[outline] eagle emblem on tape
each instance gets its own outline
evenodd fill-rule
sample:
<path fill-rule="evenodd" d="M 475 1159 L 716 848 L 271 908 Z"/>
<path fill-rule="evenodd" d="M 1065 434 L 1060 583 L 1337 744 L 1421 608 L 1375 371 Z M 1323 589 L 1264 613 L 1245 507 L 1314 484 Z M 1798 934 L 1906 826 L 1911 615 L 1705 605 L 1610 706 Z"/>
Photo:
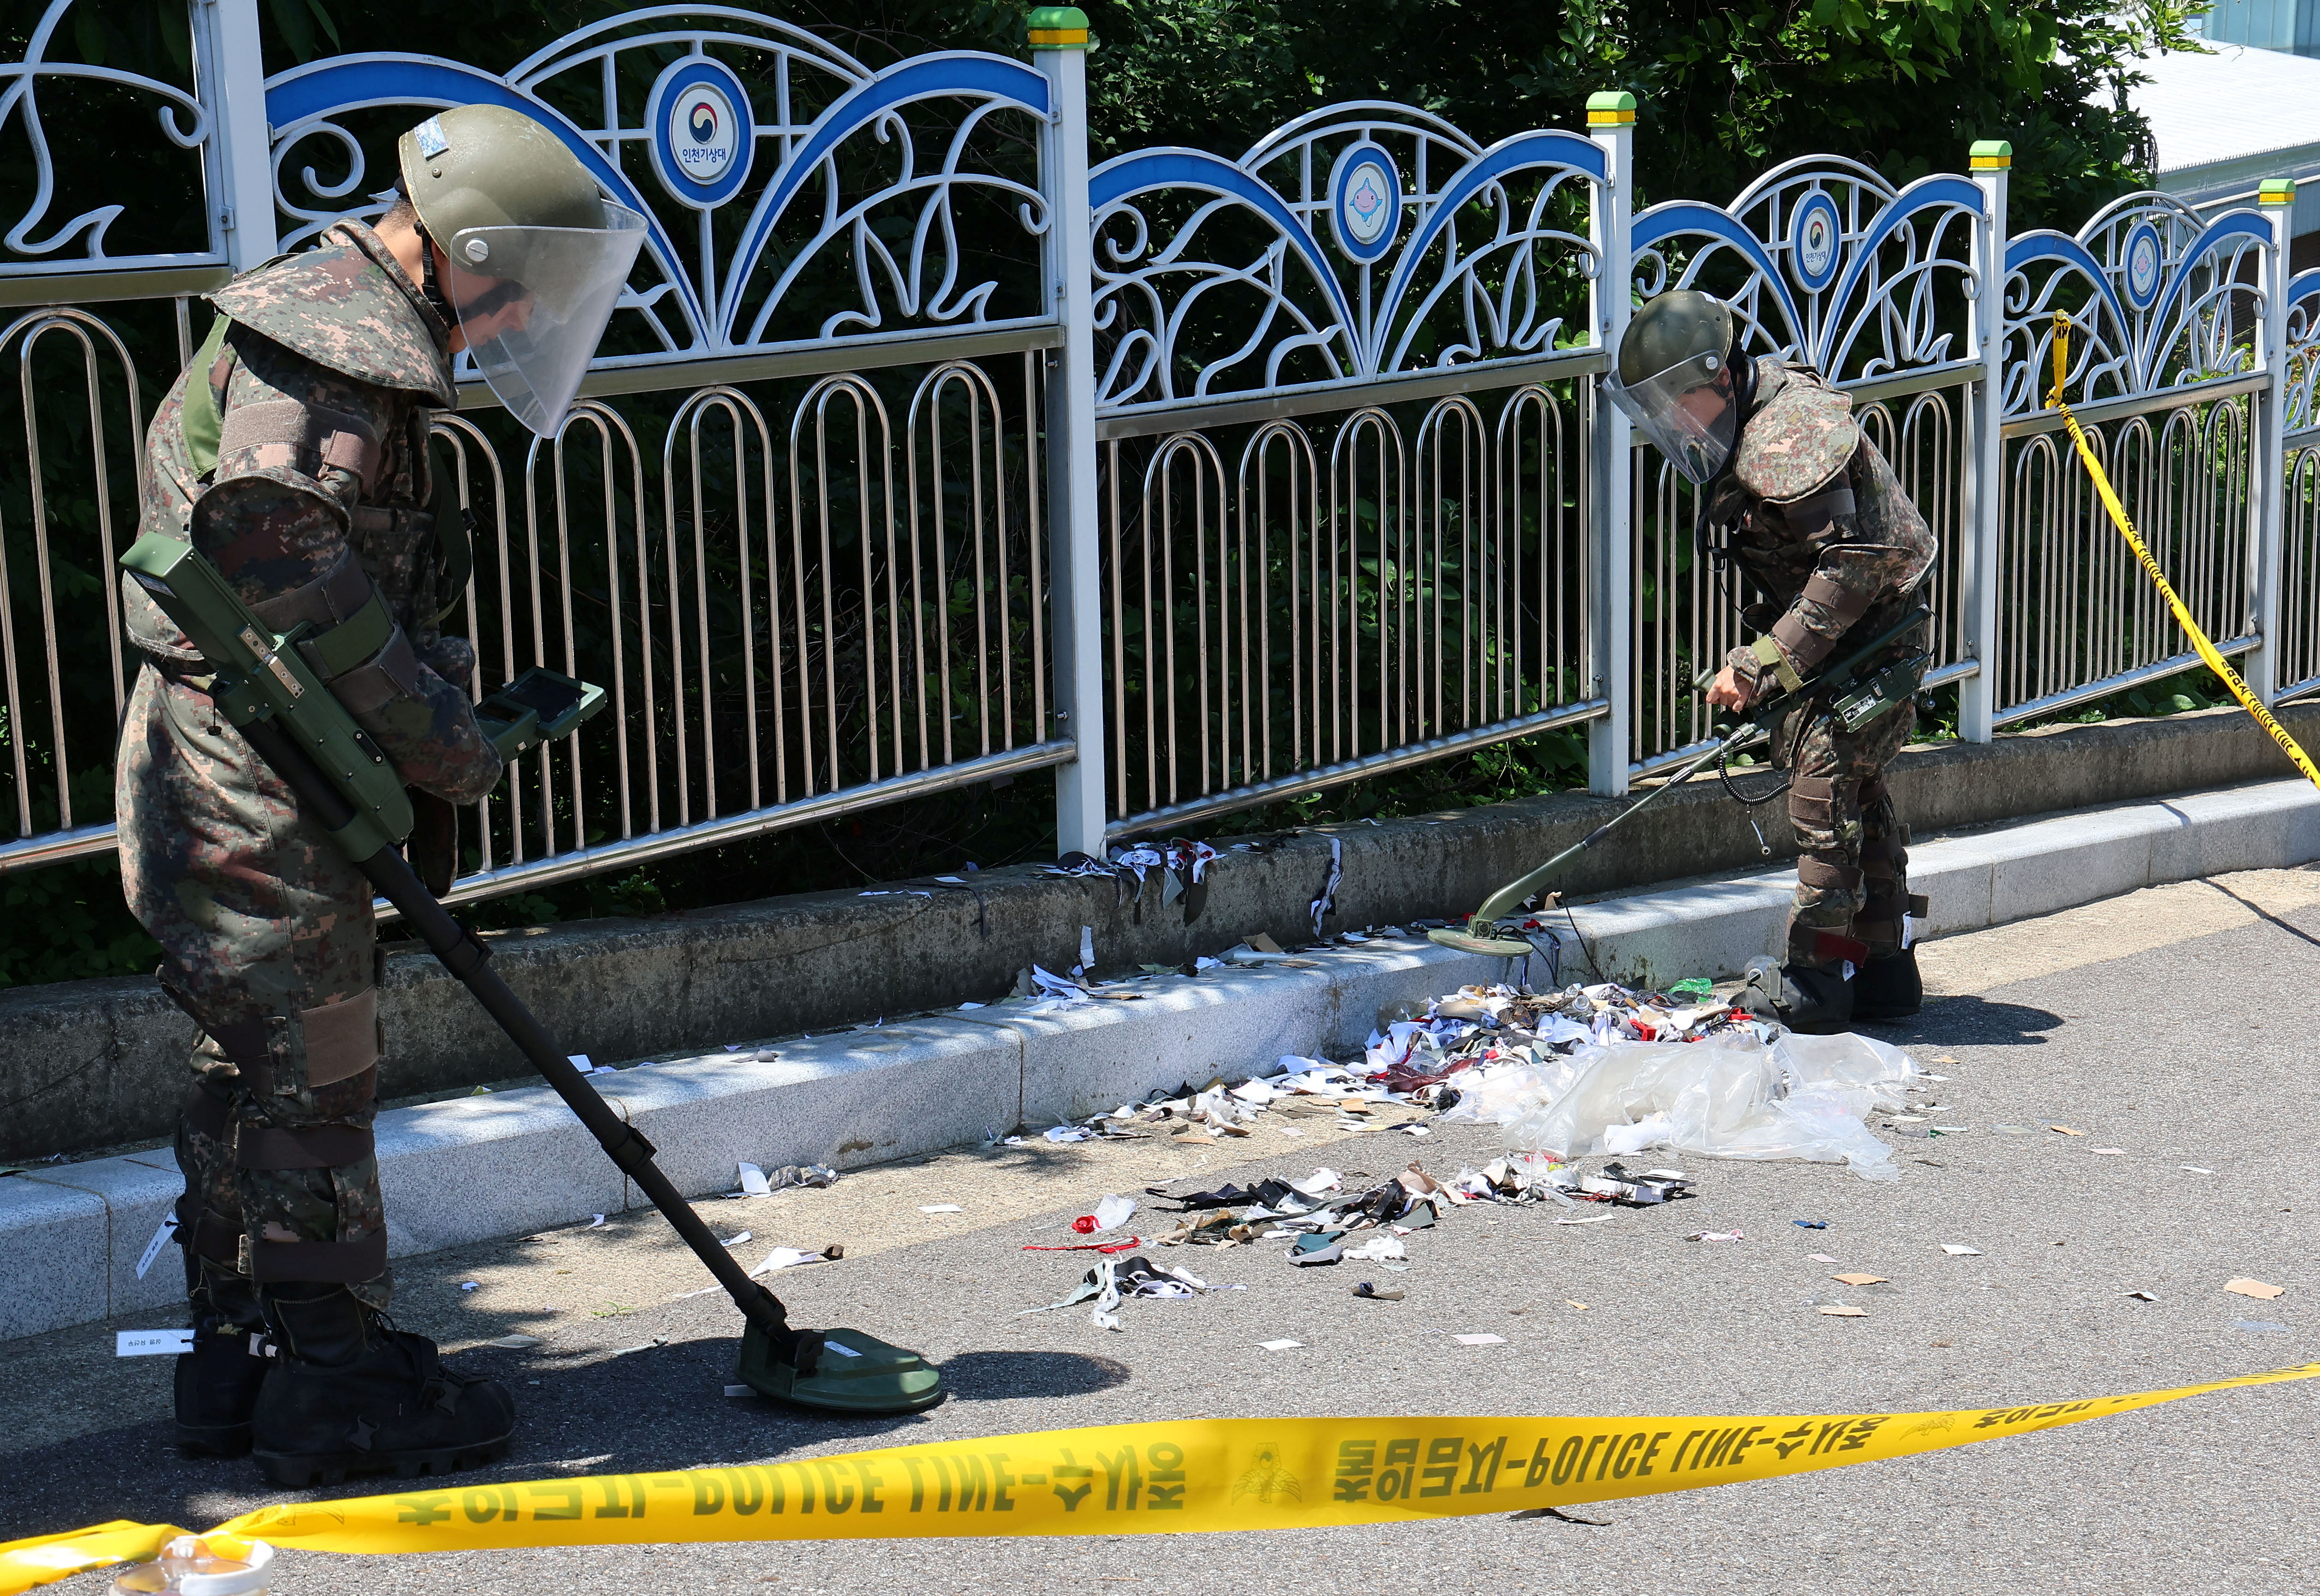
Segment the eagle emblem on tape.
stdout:
<path fill-rule="evenodd" d="M 1278 1443 L 1263 1443 L 1255 1449 L 1252 1465 L 1237 1479 L 1232 1488 L 1230 1500 L 1236 1502 L 1245 1496 L 1253 1496 L 1267 1505 L 1290 1501 L 1302 1501 L 1298 1478 L 1282 1465 Z"/>

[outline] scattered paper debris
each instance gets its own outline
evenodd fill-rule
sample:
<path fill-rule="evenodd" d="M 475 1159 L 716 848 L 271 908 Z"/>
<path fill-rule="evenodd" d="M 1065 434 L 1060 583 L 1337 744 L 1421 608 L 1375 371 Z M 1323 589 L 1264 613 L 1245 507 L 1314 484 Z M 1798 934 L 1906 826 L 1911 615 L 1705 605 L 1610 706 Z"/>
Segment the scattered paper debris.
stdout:
<path fill-rule="evenodd" d="M 730 1248 L 748 1241 L 753 1239 L 753 1231 L 744 1231 L 736 1235 L 722 1240 L 722 1245 Z"/>
<path fill-rule="evenodd" d="M 1570 1299 L 1565 1299 L 1566 1305 L 1579 1311 L 1589 1311 L 1590 1304 Z"/>
<path fill-rule="evenodd" d="M 1504 1338 L 1489 1333 L 1455 1335 L 1453 1339 L 1459 1344 L 1468 1346 L 1505 1345 Z"/>
<path fill-rule="evenodd" d="M 1558 1225 L 1581 1225 L 1605 1222 L 1618 1216 L 1615 1212 L 1601 1214 L 1581 1217 L 1558 1217 L 1554 1222 Z"/>
<path fill-rule="evenodd" d="M 1868 1316 L 1866 1310 L 1849 1304 L 1838 1303 L 1819 1305 L 1817 1311 L 1820 1315 L 1853 1318 Z"/>
<path fill-rule="evenodd" d="M 738 1166 L 738 1176 L 741 1190 L 748 1195 L 760 1196 L 768 1195 L 772 1189 L 761 1167 L 754 1163 L 741 1162 Z"/>
<path fill-rule="evenodd" d="M 2154 1294 L 2146 1290 L 2130 1291 L 2125 1294 L 2128 1297 L 2146 1302 L 2155 1302 L 2159 1300 Z"/>
<path fill-rule="evenodd" d="M 920 1213 L 929 1214 L 960 1213 L 965 1211 L 962 1204 L 938 1204 L 920 1206 Z"/>
<path fill-rule="evenodd" d="M 1819 1253 L 1807 1255 L 1811 1261 L 1832 1264 L 1841 1261 L 1833 1256 Z"/>
<path fill-rule="evenodd" d="M 606 1217 L 604 1213 L 596 1213 L 592 1215 L 591 1223 L 587 1226 L 582 1228 L 600 1228 L 605 1224 Z"/>
<path fill-rule="evenodd" d="M 2089 1150 L 2090 1153 L 2097 1156 L 2125 1156 L 2125 1149 L 2114 1148 L 2095 1148 Z"/>
<path fill-rule="evenodd" d="M 1738 1241 L 1745 1239 L 1744 1231 L 1736 1230 L 1729 1231 L 1703 1231 L 1691 1233 L 1685 1239 L 1695 1241 Z"/>
<path fill-rule="evenodd" d="M 1302 1348 L 1305 1344 L 1295 1339 L 1282 1339 L 1258 1343 L 1260 1349 L 1275 1352 Z"/>
<path fill-rule="evenodd" d="M 2189 1172 L 2212 1176 L 2216 1173 L 2213 1169 L 2191 1166 L 2180 1166 L 2181 1170 Z"/>
<path fill-rule="evenodd" d="M 2225 1283 L 2222 1289 L 2226 1292 L 2254 1299 L 2269 1301 L 2283 1294 L 2284 1288 L 2271 1284 L 2246 1277 L 2236 1277 Z"/>
<path fill-rule="evenodd" d="M 1941 1250 L 1951 1256 L 1982 1256 L 1980 1249 L 1969 1246 L 1959 1244 L 1941 1244 Z"/>
<path fill-rule="evenodd" d="M 2087 1132 L 2068 1126 L 2058 1124 L 2051 1124 L 2046 1128 L 2051 1132 L 2071 1137 L 2084 1137 Z"/>
<path fill-rule="evenodd" d="M 1890 1283 L 1885 1277 L 1865 1273 L 1845 1273 L 1834 1275 L 1831 1278 L 1846 1285 L 1859 1286 L 1867 1285 Z"/>
<path fill-rule="evenodd" d="M 176 1213 L 172 1212 L 164 1215 L 157 1231 L 138 1261 L 135 1271 L 137 1279 L 144 1278 L 163 1248 L 174 1235 L 178 1222 Z"/>
<path fill-rule="evenodd" d="M 461 1282 L 459 1288 L 462 1292 L 473 1292 L 478 1288 L 478 1283 L 472 1280 Z"/>

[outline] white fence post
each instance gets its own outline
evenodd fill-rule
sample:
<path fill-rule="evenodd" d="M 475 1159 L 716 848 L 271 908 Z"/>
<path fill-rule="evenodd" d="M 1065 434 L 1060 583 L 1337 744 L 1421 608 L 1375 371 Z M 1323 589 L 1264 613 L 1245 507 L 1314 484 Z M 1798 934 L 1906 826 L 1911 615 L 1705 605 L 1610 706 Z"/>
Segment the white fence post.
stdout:
<path fill-rule="evenodd" d="M 1630 422 L 1597 384 L 1589 405 L 1590 557 L 1596 573 L 1589 591 L 1590 644 L 1589 696 L 1607 699 L 1608 713 L 1589 723 L 1589 787 L 1597 795 L 1618 796 L 1628 790 L 1633 700 L 1633 540 L 1629 486 L 1632 473 Z M 1596 341 L 1615 371 L 1618 347 L 1630 318 L 1629 237 L 1634 197 L 1632 162 L 1636 101 L 1630 93 L 1613 92 L 1592 95 L 1588 103 L 1590 138 L 1606 152 L 1606 180 L 1590 191 L 1590 238 L 1599 252 L 1599 268 L 1590 289 L 1590 319 Z"/>
<path fill-rule="evenodd" d="M 1972 230 L 1971 260 L 1977 293 L 1971 314 L 1981 374 L 1971 391 L 1964 547 L 1957 601 L 1964 607 L 1962 653 L 1978 663 L 1976 672 L 1959 680 L 1959 735 L 1964 741 L 1987 743 L 1993 737 L 1998 654 L 1998 611 L 2004 504 L 2003 393 L 2005 266 L 2010 143 L 1982 140 L 1970 148 L 1971 178 L 1983 194 L 1985 216 Z"/>
<path fill-rule="evenodd" d="M 1959 734 L 1965 741 L 1987 743 L 1993 737 L 1999 646 L 1998 611 L 2005 492 L 2002 422 L 2004 405 L 2004 310 L 2010 143 L 1981 140 L 1970 147 L 1970 173 L 1984 197 L 1985 218 L 1972 230 L 1972 258 L 1977 291 L 1971 315 L 1981 374 L 1971 392 L 1966 534 L 1957 601 L 1964 607 L 1962 651 L 1977 663 L 1976 672 L 1959 680 Z"/>
<path fill-rule="evenodd" d="M 1093 339 L 1085 64 L 1089 38 L 1087 16 L 1075 6 L 1046 6 L 1032 11 L 1028 23 L 1035 63 L 1053 86 L 1053 104 L 1045 140 L 1044 173 L 1050 212 L 1047 255 L 1051 302 L 1063 325 L 1064 339 L 1047 387 L 1047 447 L 1050 573 L 1049 617 L 1057 731 L 1077 743 L 1077 758 L 1056 771 L 1056 851 L 1103 857 L 1106 817 Z"/>
<path fill-rule="evenodd" d="M 231 267 L 239 274 L 269 259 L 277 249 L 268 123 L 266 113 L 258 0 L 194 0 L 190 15 L 197 64 L 196 91 L 217 121 L 218 158 L 213 167 L 220 185 L 209 197 L 213 238 L 222 235 Z"/>
<path fill-rule="evenodd" d="M 2280 603 L 2283 573 L 2288 341 L 2287 324 L 2289 247 L 2296 187 L 2293 178 L 2267 179 L 2261 185 L 2259 204 L 2271 229 L 2271 248 L 2268 250 L 2259 336 L 2260 356 L 2269 385 L 2256 397 L 2251 433 L 2251 476 L 2254 486 L 2249 574 L 2251 615 L 2258 642 L 2241 664 L 2249 689 L 2267 705 L 2276 702 L 2282 683 L 2279 663 L 2281 656 Z"/>

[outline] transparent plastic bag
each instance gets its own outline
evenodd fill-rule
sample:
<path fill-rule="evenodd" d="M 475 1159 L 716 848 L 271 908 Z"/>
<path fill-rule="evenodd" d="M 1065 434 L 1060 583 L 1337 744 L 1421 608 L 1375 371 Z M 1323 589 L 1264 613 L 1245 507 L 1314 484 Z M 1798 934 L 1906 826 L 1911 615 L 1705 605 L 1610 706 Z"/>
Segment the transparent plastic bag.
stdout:
<path fill-rule="evenodd" d="M 1632 1154 L 1660 1147 L 1716 1157 L 1847 1163 L 1861 1177 L 1880 1182 L 1899 1178 L 1890 1150 L 1861 1123 L 1879 1084 L 1913 1072 L 1906 1054 L 1867 1038 L 1781 1038 L 1769 1050 L 1745 1034 L 1690 1044 L 1607 1043 L 1580 1050 L 1570 1060 L 1576 1073 L 1564 1090 L 1536 1095 L 1504 1118 L 1508 1148 L 1568 1159 L 1600 1153 Z"/>

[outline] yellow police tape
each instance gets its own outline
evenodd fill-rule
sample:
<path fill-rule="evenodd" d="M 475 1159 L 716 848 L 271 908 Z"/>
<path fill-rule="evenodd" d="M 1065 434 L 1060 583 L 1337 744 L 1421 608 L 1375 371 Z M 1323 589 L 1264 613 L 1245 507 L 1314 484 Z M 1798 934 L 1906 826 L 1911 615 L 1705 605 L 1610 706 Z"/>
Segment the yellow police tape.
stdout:
<path fill-rule="evenodd" d="M 1234 1419 L 1131 1424 L 955 1440 L 726 1468 L 438 1487 L 368 1497 L 268 1507 L 233 1519 L 217 1531 L 301 1549 L 363 1555 L 630 1544 L 1285 1529 L 1405 1521 L 1569 1505 L 1785 1476 L 2020 1435 L 2216 1391 L 2320 1377 L 2318 1363 L 2173 1389 L 2023 1407 L 1928 1412 L 1710 1417 Z M 120 1561 L 149 1557 L 178 1529 L 120 1522 L 0 1546 L 0 1596 Z"/>
<path fill-rule="evenodd" d="M 2110 517 L 2206 664 L 2223 681 L 2240 704 L 2315 785 L 2320 787 L 2320 769 L 2251 691 L 2193 619 L 2131 523 L 2102 465 L 2061 394 L 2066 379 L 2068 338 L 2071 322 L 2066 312 L 2055 312 L 2052 345 L 2054 383 L 2048 402 L 2058 410 Z"/>

